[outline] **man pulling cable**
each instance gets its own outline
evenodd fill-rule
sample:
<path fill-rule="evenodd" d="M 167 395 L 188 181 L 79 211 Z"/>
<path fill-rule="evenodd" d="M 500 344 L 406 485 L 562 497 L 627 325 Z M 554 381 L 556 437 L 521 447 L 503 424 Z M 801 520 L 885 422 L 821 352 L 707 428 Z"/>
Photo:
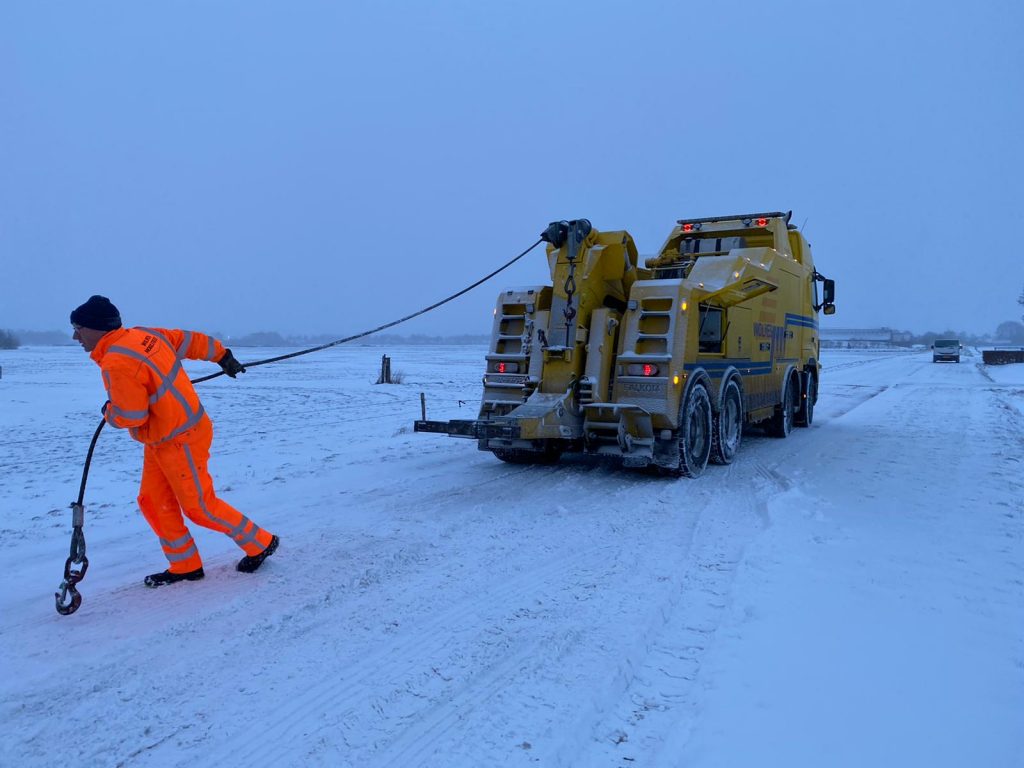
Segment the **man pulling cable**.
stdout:
<path fill-rule="evenodd" d="M 236 565 L 238 572 L 253 573 L 276 551 L 280 540 L 214 494 L 213 481 L 207 469 L 214 429 L 181 363 L 183 358 L 215 362 L 232 378 L 246 370 L 219 340 L 198 332 L 143 327 L 123 328 L 119 311 L 106 297 L 95 295 L 71 312 L 74 338 L 99 366 L 109 401 L 103 407 L 105 421 L 115 428 L 127 428 L 132 437 L 145 446 L 138 506 L 158 538 L 169 565 L 167 570 L 144 577 L 144 585 L 155 588 L 185 580 L 192 581 L 204 578 L 201 556 L 182 516 L 204 527 L 229 535 L 246 554 Z"/>

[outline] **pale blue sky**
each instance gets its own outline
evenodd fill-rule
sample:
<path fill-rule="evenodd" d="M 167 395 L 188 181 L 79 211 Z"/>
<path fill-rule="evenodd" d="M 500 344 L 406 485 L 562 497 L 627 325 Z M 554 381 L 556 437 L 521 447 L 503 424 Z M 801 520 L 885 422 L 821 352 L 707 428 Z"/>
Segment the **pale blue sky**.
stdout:
<path fill-rule="evenodd" d="M 4 3 L 0 10 L 0 328 L 64 329 L 70 309 L 95 292 L 118 304 L 126 322 L 241 333 L 256 330 L 349 334 L 401 317 L 464 287 L 528 246 L 551 219 L 588 217 L 598 229 L 628 229 L 643 253 L 654 253 L 679 217 L 791 208 L 814 246 L 818 268 L 838 282 L 838 312 L 828 324 L 985 332 L 1024 311 L 1015 301 L 1024 286 L 1020 233 L 1024 230 L 1024 13 L 1019 2 L 578 2 L 247 2 Z M 547 265 L 539 249 L 493 282 L 395 333 L 488 333 L 494 297 L 503 286 L 545 282 Z"/>

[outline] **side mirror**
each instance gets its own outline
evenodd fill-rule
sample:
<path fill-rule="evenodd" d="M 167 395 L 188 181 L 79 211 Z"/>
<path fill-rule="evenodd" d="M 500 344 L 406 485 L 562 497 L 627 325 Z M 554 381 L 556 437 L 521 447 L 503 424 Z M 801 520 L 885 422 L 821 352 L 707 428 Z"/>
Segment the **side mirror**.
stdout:
<path fill-rule="evenodd" d="M 834 301 L 835 297 L 835 280 L 828 279 L 815 270 L 811 276 L 813 281 L 822 281 L 822 298 L 820 303 L 815 303 L 813 307 L 815 311 L 822 311 L 827 315 L 831 315 L 835 313 Z M 815 283 L 814 296 L 815 302 L 817 299 L 817 288 Z"/>
<path fill-rule="evenodd" d="M 823 282 L 823 304 L 830 305 L 834 303 L 835 297 L 835 281 L 831 279 L 825 279 Z M 828 312 L 826 306 L 826 314 L 832 314 Z"/>

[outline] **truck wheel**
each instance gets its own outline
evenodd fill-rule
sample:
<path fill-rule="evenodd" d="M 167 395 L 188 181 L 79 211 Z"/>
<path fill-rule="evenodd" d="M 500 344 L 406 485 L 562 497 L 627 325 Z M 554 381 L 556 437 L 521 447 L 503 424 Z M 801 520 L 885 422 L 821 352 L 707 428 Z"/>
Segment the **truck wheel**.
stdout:
<path fill-rule="evenodd" d="M 689 391 L 681 408 L 679 430 L 678 434 L 679 454 L 678 476 L 695 478 L 702 474 L 708 462 L 711 451 L 712 437 L 712 409 L 707 388 L 702 384 L 695 384 Z"/>
<path fill-rule="evenodd" d="M 713 426 L 711 455 L 710 459 L 713 463 L 722 465 L 731 463 L 741 443 L 743 430 L 743 408 L 742 397 L 739 386 L 735 379 L 730 379 L 725 386 L 722 397 L 721 411 L 713 416 Z"/>
<path fill-rule="evenodd" d="M 809 372 L 801 377 L 803 383 L 801 400 L 795 416 L 795 425 L 802 427 L 809 427 L 813 421 L 814 406 L 817 398 L 817 387 L 816 378 L 813 373 Z"/>
<path fill-rule="evenodd" d="M 768 433 L 776 437 L 783 438 L 788 436 L 792 430 L 794 419 L 794 406 L 797 391 L 793 377 L 789 377 L 784 391 L 782 403 L 776 407 L 775 413 L 768 424 Z"/>
<path fill-rule="evenodd" d="M 537 451 L 518 448 L 492 448 L 491 450 L 496 457 L 505 462 L 515 464 L 553 464 L 559 460 L 561 453 L 560 449 L 550 443 L 546 443 L 543 450 Z"/>

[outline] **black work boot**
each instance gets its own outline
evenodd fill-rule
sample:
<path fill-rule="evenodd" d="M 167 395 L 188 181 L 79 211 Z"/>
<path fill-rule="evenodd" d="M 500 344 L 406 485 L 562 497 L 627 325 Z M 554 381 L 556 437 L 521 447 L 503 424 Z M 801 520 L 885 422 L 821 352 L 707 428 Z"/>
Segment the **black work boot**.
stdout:
<path fill-rule="evenodd" d="M 270 543 L 263 551 L 256 555 L 242 557 L 235 568 L 240 572 L 251 573 L 257 570 L 262 564 L 264 560 L 275 552 L 279 543 L 279 536 L 273 535 Z"/>
<path fill-rule="evenodd" d="M 144 582 L 145 586 L 155 588 L 175 583 L 183 580 L 194 581 L 204 578 L 204 569 L 201 567 L 193 571 L 181 573 L 175 573 L 168 571 L 149 575 L 145 577 Z"/>

